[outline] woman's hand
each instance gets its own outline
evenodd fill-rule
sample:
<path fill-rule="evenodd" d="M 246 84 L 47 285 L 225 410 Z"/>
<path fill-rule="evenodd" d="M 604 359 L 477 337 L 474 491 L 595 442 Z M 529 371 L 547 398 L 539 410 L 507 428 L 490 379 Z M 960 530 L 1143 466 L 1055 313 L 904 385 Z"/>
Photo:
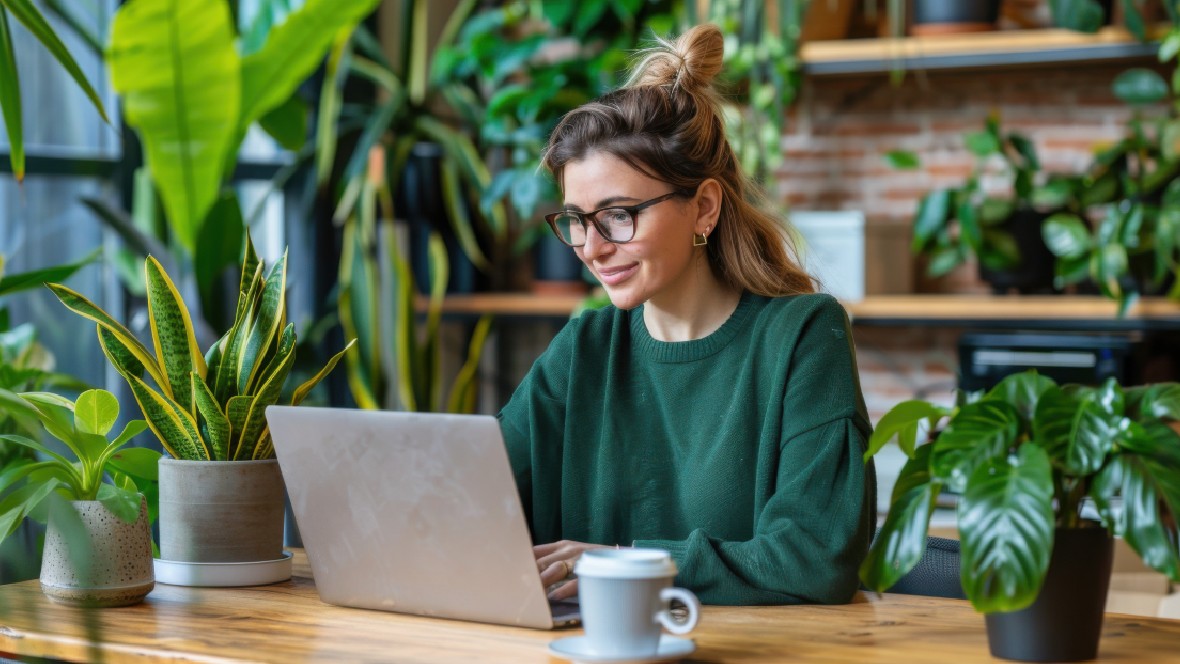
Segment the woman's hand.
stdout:
<path fill-rule="evenodd" d="M 550 600 L 562 600 L 577 596 L 577 582 L 573 575 L 574 567 L 578 558 L 587 550 L 613 547 L 563 540 L 557 542 L 534 546 L 534 552 L 543 585 L 547 588 Z"/>

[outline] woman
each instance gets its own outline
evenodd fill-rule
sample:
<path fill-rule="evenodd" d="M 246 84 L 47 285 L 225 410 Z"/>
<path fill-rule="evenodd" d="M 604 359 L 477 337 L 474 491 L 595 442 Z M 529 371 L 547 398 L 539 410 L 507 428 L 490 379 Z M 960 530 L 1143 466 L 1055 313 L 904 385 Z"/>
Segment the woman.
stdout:
<path fill-rule="evenodd" d="M 815 293 L 812 279 L 791 259 L 782 224 L 750 202 L 755 197 L 725 137 L 718 99 L 710 83 L 721 67 L 724 43 L 718 27 L 694 27 L 673 44 L 664 42 L 640 63 L 627 86 L 570 112 L 554 130 L 543 161 L 562 188 L 565 209 L 545 218 L 603 285 L 613 306 L 583 314 L 560 331 L 500 413 L 501 426 L 532 531 L 542 580 L 548 587 L 570 578 L 575 560 L 586 549 L 602 546 L 640 546 L 670 549 L 679 568 L 676 584 L 694 590 L 703 602 L 723 604 L 835 603 L 848 601 L 858 587 L 857 571 L 874 528 L 875 478 L 861 459 L 870 430 L 858 382 L 847 317 L 833 297 Z M 575 580 L 550 591 L 555 600 L 577 594 Z"/>

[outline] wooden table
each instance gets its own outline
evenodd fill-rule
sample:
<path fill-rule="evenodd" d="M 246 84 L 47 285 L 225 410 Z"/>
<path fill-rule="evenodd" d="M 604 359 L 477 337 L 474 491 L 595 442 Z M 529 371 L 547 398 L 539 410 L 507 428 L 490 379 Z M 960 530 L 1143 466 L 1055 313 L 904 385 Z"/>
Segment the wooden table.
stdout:
<path fill-rule="evenodd" d="M 168 661 L 173 662 L 463 662 L 560 663 L 546 651 L 549 640 L 580 633 L 576 630 L 544 631 L 432 619 L 332 606 L 319 602 L 306 563 L 298 558 L 293 580 L 269 586 L 236 589 L 188 588 L 158 584 L 141 606 L 87 611 L 50 604 L 34 580 L 0 587 L 0 653 L 90 662 Z M 983 618 L 964 601 L 896 595 L 864 595 L 846 606 L 758 607 L 706 607 L 694 637 L 698 648 L 688 662 L 820 662 L 836 664 L 855 662 L 971 663 L 995 661 L 988 654 Z M 1106 617 L 1099 662 L 1180 662 L 1180 622 L 1110 614 Z"/>

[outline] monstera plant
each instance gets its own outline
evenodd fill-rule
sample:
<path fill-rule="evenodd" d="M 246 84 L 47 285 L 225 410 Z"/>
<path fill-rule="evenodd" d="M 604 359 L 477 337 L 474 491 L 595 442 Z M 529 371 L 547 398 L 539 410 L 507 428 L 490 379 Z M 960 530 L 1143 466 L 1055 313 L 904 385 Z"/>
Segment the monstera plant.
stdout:
<path fill-rule="evenodd" d="M 861 569 L 861 578 L 870 589 L 886 590 L 917 565 L 926 548 L 928 526 L 937 496 L 944 491 L 958 493 L 957 519 L 961 542 L 961 585 L 977 610 L 987 613 L 992 652 L 1000 656 L 993 627 L 1028 607 L 1060 616 L 1078 608 L 1076 598 L 1054 608 L 1049 602 L 1050 589 L 1092 589 L 1097 612 L 1062 621 L 1071 645 L 1092 637 L 1095 651 L 1110 568 L 1111 533 L 1122 536 L 1147 564 L 1175 580 L 1180 580 L 1180 538 L 1176 518 L 1180 511 L 1180 433 L 1173 427 L 1180 418 L 1180 383 L 1121 388 L 1112 378 L 1099 386 L 1057 385 L 1052 379 L 1031 371 L 1009 376 L 986 393 L 969 395 L 954 409 L 918 400 L 900 403 L 883 416 L 871 437 L 866 460 L 895 438 L 909 459 L 897 478 L 888 515 Z M 1089 555 L 1090 541 L 1096 542 L 1098 566 L 1087 572 L 1068 566 Z M 1096 507 L 1095 520 L 1086 519 L 1083 508 L 1090 500 Z M 937 431 L 929 442 L 917 442 L 924 431 Z M 1060 661 L 1069 657 L 1047 656 L 1036 661 Z"/>
<path fill-rule="evenodd" d="M 58 283 L 47 286 L 70 310 L 96 323 L 100 344 L 109 361 L 128 383 L 150 427 L 168 453 L 178 460 L 246 460 L 274 458 L 264 411 L 279 400 L 295 358 L 296 336 L 293 323 L 286 322 L 285 292 L 286 278 L 286 256 L 267 269 L 247 235 L 234 324 L 204 355 L 197 345 L 188 311 L 176 287 L 157 260 L 149 256 L 144 266 L 154 353 L 118 321 L 82 295 Z M 294 390 L 290 402 L 297 405 L 334 367 L 351 344 L 330 359 L 320 372 Z"/>

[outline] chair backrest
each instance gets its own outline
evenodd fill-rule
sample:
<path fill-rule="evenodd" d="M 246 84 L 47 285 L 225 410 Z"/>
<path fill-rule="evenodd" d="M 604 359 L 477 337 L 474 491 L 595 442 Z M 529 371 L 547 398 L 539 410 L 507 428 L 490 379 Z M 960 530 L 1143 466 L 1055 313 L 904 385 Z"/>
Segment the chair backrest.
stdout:
<path fill-rule="evenodd" d="M 965 599 L 960 579 L 960 544 L 958 540 L 935 537 L 928 537 L 926 551 L 915 567 L 886 592 L 893 593 Z"/>

